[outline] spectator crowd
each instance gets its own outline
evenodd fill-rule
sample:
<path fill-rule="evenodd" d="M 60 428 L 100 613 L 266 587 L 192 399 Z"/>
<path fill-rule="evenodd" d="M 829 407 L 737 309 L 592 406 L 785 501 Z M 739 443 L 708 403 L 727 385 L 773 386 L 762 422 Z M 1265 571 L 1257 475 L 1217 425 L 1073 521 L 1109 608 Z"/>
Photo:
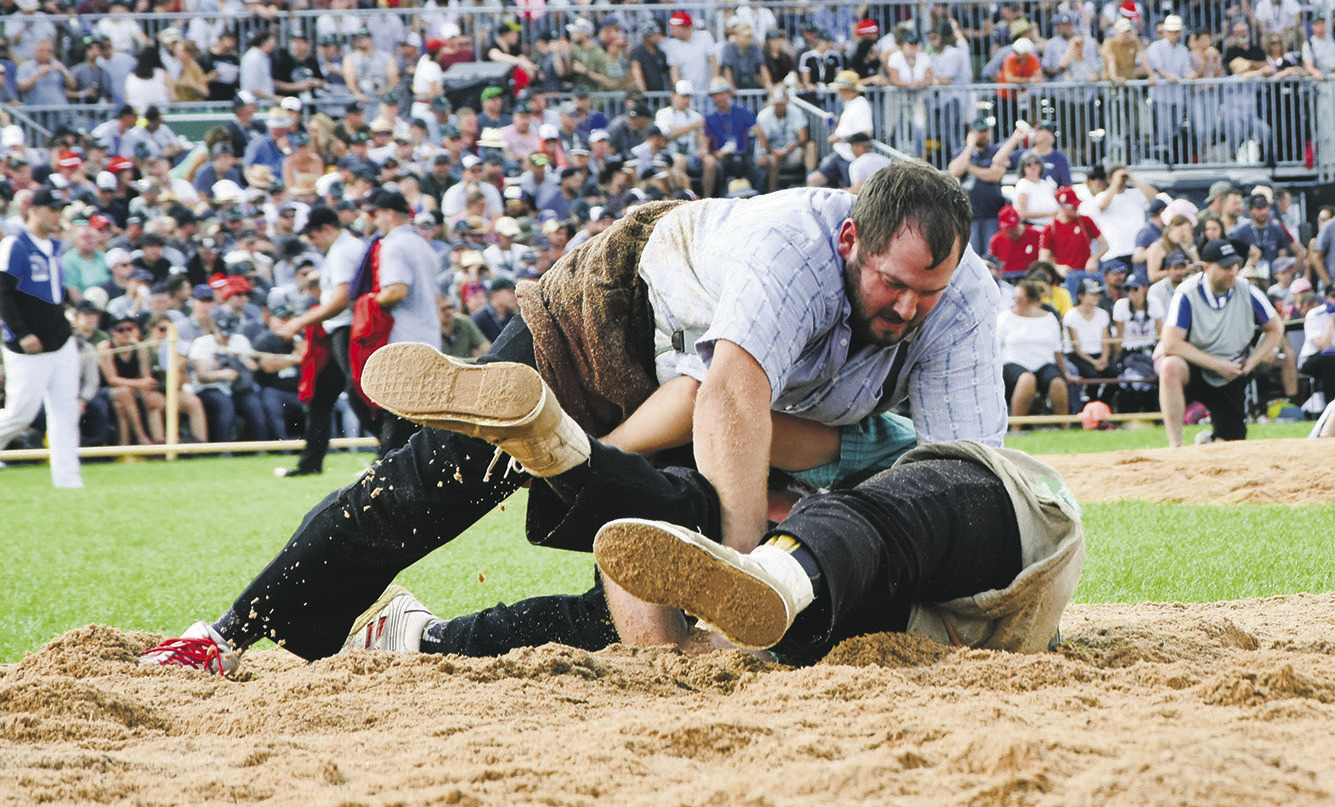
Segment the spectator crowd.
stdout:
<path fill-rule="evenodd" d="M 83 365 L 79 393 L 83 445 L 163 442 L 168 370 L 178 378 L 184 440 L 285 439 L 311 429 L 310 392 L 301 388 L 319 323 L 334 330 L 331 289 L 355 285 L 352 269 L 377 243 L 422 264 L 399 281 L 412 296 L 383 303 L 416 316 L 414 338 L 466 359 L 481 355 L 517 310 L 516 283 L 536 277 L 638 204 L 657 199 L 743 198 L 801 183 L 856 190 L 889 160 L 872 143 L 881 134 L 912 155 L 933 157 L 965 186 L 974 208 L 973 248 L 991 263 L 1003 288 L 1002 337 L 1013 414 L 1025 414 L 1042 398 L 1059 413 L 1096 401 L 1121 410 L 1155 410 L 1159 341 L 1178 286 L 1204 267 L 1222 242 L 1235 244 L 1241 273 L 1284 318 L 1321 321 L 1273 357 L 1275 397 L 1297 399 L 1300 379 L 1335 400 L 1331 323 L 1335 231 L 1324 208 L 1315 232 L 1286 188 L 1215 183 L 1202 206 L 1164 195 L 1123 165 L 1096 163 L 1082 183 L 1073 178 L 1058 119 L 1097 127 L 1086 106 L 1033 90 L 1042 82 L 1148 79 L 1165 160 L 1190 161 L 1209 145 L 1200 134 L 1237 130 L 1274 154 L 1254 93 L 1247 115 L 1199 105 L 1180 83 L 1197 78 L 1325 77 L 1335 65 L 1325 21 L 1284 4 L 1258 3 L 1223 32 L 1202 27 L 1208 20 L 1159 15 L 1136 2 L 1064 4 L 1058 13 L 1026 18 L 1022 6 L 931 5 L 928 19 L 903 21 L 887 5 L 856 15 L 845 5 L 778 14 L 751 3 L 712 16 L 655 6 L 624 6 L 605 13 L 461 16 L 432 3 L 412 14 L 350 15 L 351 0 L 334 0 L 312 27 L 279 27 L 274 6 L 202 0 L 145 3 L 0 0 L 0 99 L 16 105 L 68 107 L 50 140 L 35 144 L 15 122 L 0 129 L 5 234 L 24 232 L 35 201 L 62 198 L 57 256 Z M 195 142 L 172 131 L 171 105 L 191 100 L 229 102 L 232 112 Z M 504 64 L 510 78 L 460 95 L 445 77 L 451 66 L 480 59 Z M 333 433 L 371 431 L 392 442 L 348 390 L 334 401 Z M 197 12 L 184 26 L 128 16 L 131 10 Z M 880 122 L 865 96 L 869 87 L 899 88 Z M 979 77 L 999 86 L 990 107 L 961 89 Z M 215 13 L 244 9 L 258 14 L 243 34 Z M 795 98 L 829 108 L 829 122 L 802 113 Z M 760 111 L 739 102 L 737 90 L 764 90 Z M 109 15 L 85 23 L 69 11 Z M 832 146 L 822 160 L 815 137 Z"/>

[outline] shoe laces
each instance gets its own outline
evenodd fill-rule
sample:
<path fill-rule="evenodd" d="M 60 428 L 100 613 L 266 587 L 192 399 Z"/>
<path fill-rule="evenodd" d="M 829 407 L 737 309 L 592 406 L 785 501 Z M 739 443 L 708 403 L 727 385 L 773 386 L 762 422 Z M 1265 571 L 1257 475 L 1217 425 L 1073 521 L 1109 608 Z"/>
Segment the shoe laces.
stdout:
<path fill-rule="evenodd" d="M 164 641 L 144 655 L 161 657 L 160 664 L 179 666 L 214 672 L 221 676 L 225 676 L 221 650 L 212 638 L 193 638 L 177 637 Z"/>

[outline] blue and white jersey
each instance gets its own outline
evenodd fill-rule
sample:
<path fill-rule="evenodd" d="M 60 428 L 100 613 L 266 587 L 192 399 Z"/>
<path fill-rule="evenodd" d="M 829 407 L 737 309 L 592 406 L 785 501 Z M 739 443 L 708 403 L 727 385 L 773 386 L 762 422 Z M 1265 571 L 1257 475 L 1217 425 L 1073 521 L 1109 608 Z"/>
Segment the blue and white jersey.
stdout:
<path fill-rule="evenodd" d="M 18 341 L 29 334 L 38 335 L 45 351 L 54 351 L 63 345 L 70 335 L 70 327 L 63 310 L 64 277 L 56 242 L 46 239 L 37 239 L 25 230 L 0 241 L 0 317 L 5 321 L 0 331 L 6 344 L 16 351 Z"/>

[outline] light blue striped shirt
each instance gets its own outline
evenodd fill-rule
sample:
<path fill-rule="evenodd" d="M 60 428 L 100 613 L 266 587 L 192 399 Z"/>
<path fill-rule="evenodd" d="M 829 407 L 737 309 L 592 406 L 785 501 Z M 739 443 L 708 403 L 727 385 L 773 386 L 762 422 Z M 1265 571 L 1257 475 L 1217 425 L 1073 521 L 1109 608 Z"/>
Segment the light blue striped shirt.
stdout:
<path fill-rule="evenodd" d="M 654 313 L 656 367 L 660 383 L 680 374 L 704 380 L 716 340 L 728 340 L 744 348 L 764 369 L 771 383 L 773 408 L 834 426 L 851 424 L 908 399 L 920 443 L 970 439 L 1001 446 L 1007 424 L 995 326 L 998 288 L 975 253 L 968 249 L 948 288 L 913 340 L 891 348 L 870 346 L 850 355 L 852 309 L 844 288 L 844 262 L 837 250 L 837 233 L 855 198 L 844 191 L 802 188 L 741 200 L 707 200 L 682 206 L 659 220 L 639 261 Z M 908 351 L 890 398 L 883 399 L 882 390 L 899 349 Z M 693 340 L 695 352 L 672 350 L 671 333 L 681 330 Z"/>

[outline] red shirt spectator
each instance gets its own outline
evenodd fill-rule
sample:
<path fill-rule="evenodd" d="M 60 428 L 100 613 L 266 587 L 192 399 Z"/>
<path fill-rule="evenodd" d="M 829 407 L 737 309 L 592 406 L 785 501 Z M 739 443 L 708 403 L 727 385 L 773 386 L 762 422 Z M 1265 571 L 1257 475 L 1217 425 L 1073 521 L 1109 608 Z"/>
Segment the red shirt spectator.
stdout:
<path fill-rule="evenodd" d="M 1000 263 L 1003 278 L 1008 279 L 1023 276 L 1033 262 L 1038 259 L 1040 244 L 1040 235 L 1038 231 L 1023 224 L 1018 213 L 1013 206 L 1007 205 L 1002 208 L 998 215 L 1000 230 L 994 235 L 989 243 L 989 251 Z"/>
<path fill-rule="evenodd" d="M 1042 232 L 1040 239 L 1040 248 L 1051 252 L 1051 262 L 1060 267 L 1082 269 L 1086 267 L 1092 254 L 1091 241 L 1100 237 L 1101 233 L 1096 224 L 1087 216 L 1079 215 L 1067 220 L 1060 215 Z"/>

